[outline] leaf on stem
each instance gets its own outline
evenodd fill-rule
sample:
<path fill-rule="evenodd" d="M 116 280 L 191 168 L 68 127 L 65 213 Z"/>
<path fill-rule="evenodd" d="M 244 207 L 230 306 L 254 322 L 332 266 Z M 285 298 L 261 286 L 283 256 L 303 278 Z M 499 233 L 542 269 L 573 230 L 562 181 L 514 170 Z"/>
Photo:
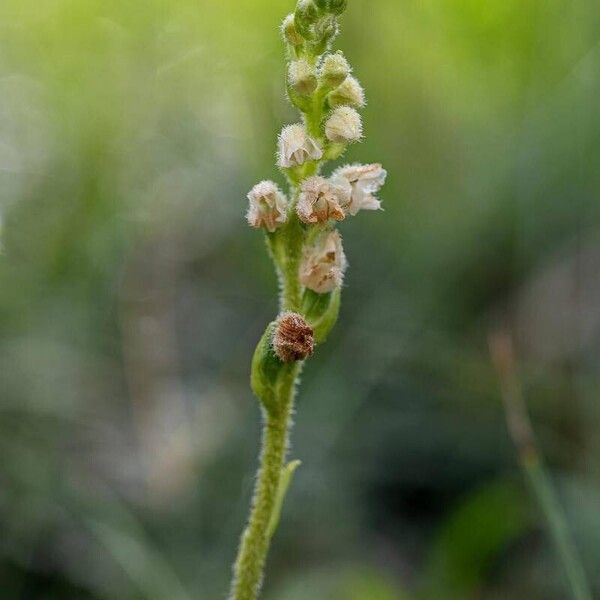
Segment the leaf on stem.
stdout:
<path fill-rule="evenodd" d="M 283 467 L 282 470 L 276 497 L 273 509 L 265 535 L 269 539 L 272 537 L 278 525 L 284 498 L 291 483 L 294 474 L 296 470 L 301 464 L 301 460 L 293 460 Z"/>

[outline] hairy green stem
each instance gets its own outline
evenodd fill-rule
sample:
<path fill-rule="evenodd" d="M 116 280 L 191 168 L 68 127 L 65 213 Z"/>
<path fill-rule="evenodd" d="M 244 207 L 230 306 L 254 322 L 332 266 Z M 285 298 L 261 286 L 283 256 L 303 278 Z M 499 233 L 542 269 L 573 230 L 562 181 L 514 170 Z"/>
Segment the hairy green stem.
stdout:
<path fill-rule="evenodd" d="M 296 381 L 301 368 L 301 363 L 297 363 L 283 373 L 277 384 L 274 408 L 268 411 L 263 408 L 262 448 L 253 499 L 247 526 L 243 534 L 234 568 L 234 577 L 230 596 L 230 600 L 256 600 L 260 590 L 273 527 L 277 520 L 275 513 L 281 508 L 280 488 L 288 443 Z M 280 310 L 299 311 L 301 303 L 301 287 L 298 276 L 304 233 L 298 220 L 293 212 L 289 222 L 275 235 L 268 238 L 270 252 L 281 280 Z"/>
<path fill-rule="evenodd" d="M 295 384 L 300 365 L 296 365 L 285 377 L 278 387 L 278 410 L 270 413 L 263 410 L 264 420 L 261 451 L 253 501 L 247 526 L 242 536 L 237 559 L 234 566 L 234 577 L 230 600 L 256 600 L 261 586 L 266 558 L 270 543 L 269 526 L 276 506 L 279 488 L 287 450 Z"/>
<path fill-rule="evenodd" d="M 280 289 L 280 311 L 289 311 L 298 312 L 301 306 L 302 288 L 298 276 L 302 254 L 302 246 L 304 238 L 304 232 L 297 218 L 294 214 L 288 223 L 276 233 L 267 235 L 267 247 L 279 279 Z"/>
<path fill-rule="evenodd" d="M 286 245 L 283 254 L 280 267 L 283 274 L 283 281 L 281 303 L 280 307 L 282 311 L 292 311 L 297 312 L 300 310 L 302 289 L 299 279 L 299 272 L 304 234 L 302 227 L 295 214 L 293 214 L 287 226 L 286 237 Z"/>
<path fill-rule="evenodd" d="M 312 110 L 305 114 L 305 121 L 307 130 L 312 137 L 323 143 L 323 138 L 321 126 L 322 116 L 323 95 L 319 89 L 314 96 Z"/>

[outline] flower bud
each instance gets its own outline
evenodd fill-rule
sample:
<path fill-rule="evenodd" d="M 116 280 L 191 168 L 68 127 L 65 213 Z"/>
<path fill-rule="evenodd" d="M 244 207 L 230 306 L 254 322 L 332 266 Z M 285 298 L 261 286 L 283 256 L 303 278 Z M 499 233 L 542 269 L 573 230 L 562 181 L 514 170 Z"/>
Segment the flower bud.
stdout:
<path fill-rule="evenodd" d="M 308 178 L 302 182 L 301 190 L 296 209 L 299 219 L 305 223 L 323 223 L 331 219 L 341 221 L 346 217 L 342 207 L 350 202 L 351 187 L 346 179 L 340 178 L 341 185 L 335 185 L 319 175 Z"/>
<path fill-rule="evenodd" d="M 301 165 L 308 160 L 318 160 L 322 157 L 323 153 L 321 149 L 318 145 L 307 133 L 302 124 L 295 124 L 287 126 L 283 129 L 279 136 L 278 145 L 278 165 L 282 168 L 289 168 Z"/>
<path fill-rule="evenodd" d="M 303 96 L 307 96 L 313 93 L 317 86 L 317 80 L 314 66 L 304 59 L 291 61 L 288 70 L 288 78 L 290 86 L 299 94 Z"/>
<path fill-rule="evenodd" d="M 279 316 L 276 323 L 272 342 L 274 350 L 278 358 L 285 363 L 303 360 L 312 354 L 314 349 L 314 341 L 313 330 L 304 319 L 301 315 L 291 312 L 286 312 Z"/>
<path fill-rule="evenodd" d="M 270 232 L 274 232 L 279 227 L 287 221 L 287 199 L 274 182 L 270 181 L 262 181 L 254 186 L 248 194 L 249 206 L 246 216 L 248 222 L 252 227 L 263 228 Z"/>
<path fill-rule="evenodd" d="M 341 186 L 345 183 L 349 183 L 351 187 L 351 198 L 349 203 L 343 206 L 346 214 L 356 215 L 359 210 L 377 210 L 381 208 L 381 201 L 373 195 L 378 192 L 383 185 L 385 181 L 387 174 L 386 170 L 382 168 L 382 164 L 374 163 L 376 164 L 364 165 L 357 164 L 351 165 L 347 165 L 339 168 L 332 174 L 331 179 L 333 184 Z"/>
<path fill-rule="evenodd" d="M 328 0 L 328 10 L 332 13 L 338 15 L 342 14 L 346 8 L 347 4 L 347 0 Z"/>
<path fill-rule="evenodd" d="M 315 48 L 317 54 L 322 54 L 337 35 L 339 30 L 337 20 L 333 15 L 326 15 L 316 23 L 314 28 L 315 38 L 319 41 Z"/>
<path fill-rule="evenodd" d="M 295 23 L 295 18 L 293 13 L 290 13 L 284 20 L 282 24 L 281 29 L 284 40 L 292 46 L 296 47 L 302 45 L 304 41 L 304 39 L 300 33 L 299 33 Z"/>
<path fill-rule="evenodd" d="M 347 4 L 347 0 L 314 0 L 319 9 L 325 11 L 330 12 L 337 15 L 341 14 L 345 9 Z"/>
<path fill-rule="evenodd" d="M 305 248 L 299 274 L 300 282 L 306 287 L 320 294 L 331 292 L 342 285 L 344 272 L 347 266 L 347 262 L 344 253 L 340 234 L 337 230 L 320 232 L 314 242 Z"/>
<path fill-rule="evenodd" d="M 359 82 L 352 76 L 348 76 L 343 83 L 328 95 L 329 105 L 333 108 L 339 106 L 345 105 L 357 108 L 361 108 L 366 104 L 364 91 Z"/>
<path fill-rule="evenodd" d="M 335 109 L 329 117 L 325 125 L 325 132 L 328 139 L 333 142 L 344 143 L 356 142 L 362 138 L 362 126 L 361 117 L 355 109 L 347 106 L 342 106 Z"/>
<path fill-rule="evenodd" d="M 313 38 L 311 28 L 317 20 L 319 15 L 319 10 L 312 0 L 299 0 L 296 9 L 294 17 L 297 30 L 304 38 Z"/>
<path fill-rule="evenodd" d="M 334 54 L 330 54 L 326 55 L 321 66 L 319 75 L 322 83 L 331 89 L 336 88 L 342 84 L 350 73 L 351 69 L 349 64 L 341 51 L 339 51 Z"/>

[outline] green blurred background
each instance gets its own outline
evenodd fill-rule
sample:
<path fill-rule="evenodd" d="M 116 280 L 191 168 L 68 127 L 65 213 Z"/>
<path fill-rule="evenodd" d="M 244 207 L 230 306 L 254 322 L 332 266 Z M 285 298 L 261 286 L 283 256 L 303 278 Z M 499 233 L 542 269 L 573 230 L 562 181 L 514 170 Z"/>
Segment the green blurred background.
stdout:
<path fill-rule="evenodd" d="M 255 342 L 276 310 L 276 282 L 260 235 L 245 225 L 246 191 L 259 179 L 282 180 L 273 163 L 277 131 L 297 117 L 285 101 L 283 49 L 276 29 L 293 0 L 3 0 L 0 6 L 0 212 L 2 223 L 0 269 L 0 587 L 2 599 L 211 600 L 225 597 L 232 562 L 249 501 L 259 440 L 259 412 L 248 386 L 249 362 Z M 286 503 L 269 564 L 264 600 L 561 599 L 569 595 L 535 500 L 530 496 L 509 438 L 487 345 L 488 331 L 500 327 L 515 336 L 520 374 L 539 441 L 588 574 L 600 596 L 600 45 L 600 3 L 596 0 L 350 0 L 337 47 L 342 47 L 367 91 L 364 143 L 350 148 L 347 161 L 383 162 L 389 173 L 382 213 L 364 213 L 342 226 L 350 267 L 337 329 L 306 368 L 298 404 L 291 457 L 303 460 Z"/>

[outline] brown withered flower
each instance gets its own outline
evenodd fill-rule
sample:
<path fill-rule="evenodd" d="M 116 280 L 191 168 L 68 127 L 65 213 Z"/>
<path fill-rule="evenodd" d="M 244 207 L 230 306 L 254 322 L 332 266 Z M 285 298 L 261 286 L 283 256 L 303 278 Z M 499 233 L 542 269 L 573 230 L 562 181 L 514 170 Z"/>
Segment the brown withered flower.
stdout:
<path fill-rule="evenodd" d="M 273 338 L 273 346 L 276 354 L 282 362 L 291 362 L 303 360 L 312 354 L 314 349 L 314 343 L 313 330 L 301 315 L 291 312 L 287 312 L 280 315 L 277 321 L 275 331 Z"/>

